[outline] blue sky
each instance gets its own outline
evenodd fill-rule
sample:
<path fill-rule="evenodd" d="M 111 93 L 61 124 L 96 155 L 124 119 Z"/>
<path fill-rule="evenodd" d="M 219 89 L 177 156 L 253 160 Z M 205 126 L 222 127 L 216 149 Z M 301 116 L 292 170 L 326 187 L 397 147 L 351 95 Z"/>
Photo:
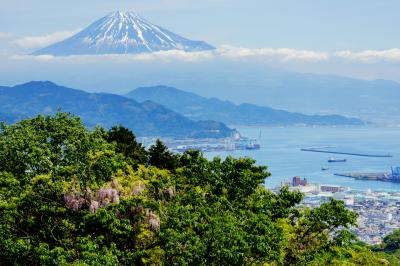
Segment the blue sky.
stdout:
<path fill-rule="evenodd" d="M 105 0 L 65 1 L 43 0 L 1 0 L 0 5 L 0 32 L 9 32 L 21 35 L 39 35 L 80 28 L 112 11 L 117 10 L 135 11 L 155 23 L 163 26 L 188 37 L 206 40 L 215 45 L 226 44 L 253 48 L 260 47 L 286 47 L 290 48 L 327 51 L 342 50 L 388 49 L 400 46 L 400 37 L 398 33 L 400 1 L 390 0 L 316 0 L 282 0 L 278 1 L 262 0 L 232 1 L 222 0 L 184 1 L 178 0 L 119 0 L 115 1 Z"/>
<path fill-rule="evenodd" d="M 244 60 L 261 68 L 270 67 L 300 72 L 340 75 L 364 79 L 388 79 L 400 81 L 400 34 L 398 33 L 400 1 L 390 0 L 281 0 L 277 1 L 263 0 L 236 1 L 220 0 L 187 1 L 179 0 L 73 0 L 65 1 L 43 0 L 0 0 L 0 57 L 4 63 L 0 67 L 0 84 L 9 85 L 33 79 L 54 79 L 63 82 L 70 80 L 61 76 L 74 76 L 75 70 L 86 65 L 98 70 L 97 74 L 105 69 L 98 67 L 98 62 L 121 67 L 121 59 L 102 59 L 73 58 L 62 60 L 38 60 L 17 57 L 66 37 L 112 11 L 119 10 L 136 12 L 150 21 L 188 38 L 206 41 L 219 48 L 218 56 L 198 55 L 194 58 L 190 55 L 168 56 L 164 58 L 151 58 L 150 62 L 139 61 L 147 70 L 162 60 L 174 63 L 163 63 L 167 69 L 172 65 L 178 70 L 186 68 L 187 64 L 201 64 L 206 71 L 212 65 L 239 64 Z M 95 81 L 88 78 L 86 82 L 70 84 L 93 88 L 97 86 Z M 138 65 L 136 58 L 128 58 L 123 64 L 132 69 Z M 110 78 L 117 77 L 121 78 L 121 73 L 108 74 Z M 157 74 L 149 71 L 149 78 Z M 126 87 L 131 85 L 127 79 Z"/>

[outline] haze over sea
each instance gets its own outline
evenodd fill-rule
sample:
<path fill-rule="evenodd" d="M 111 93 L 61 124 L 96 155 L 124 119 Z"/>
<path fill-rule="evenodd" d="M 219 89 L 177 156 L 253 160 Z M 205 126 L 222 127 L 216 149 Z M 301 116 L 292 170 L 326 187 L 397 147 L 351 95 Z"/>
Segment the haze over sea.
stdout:
<path fill-rule="evenodd" d="M 400 183 L 356 180 L 348 177 L 335 176 L 334 173 L 353 172 L 389 172 L 391 166 L 400 166 L 400 127 L 375 127 L 371 126 L 365 127 L 271 127 L 249 126 L 235 126 L 243 136 L 251 138 L 258 138 L 261 129 L 260 150 L 243 150 L 205 153 L 208 158 L 216 156 L 224 157 L 230 155 L 237 157 L 247 156 L 255 159 L 259 165 L 266 165 L 272 174 L 265 182 L 267 188 L 279 187 L 282 181 L 289 181 L 294 176 L 300 176 L 308 179 L 309 183 L 327 184 L 345 186 L 355 189 L 365 190 L 370 189 L 376 191 L 400 191 Z M 321 146 L 335 146 L 337 151 L 356 152 L 374 154 L 390 154 L 394 157 L 384 158 L 364 157 L 345 155 L 309 152 L 299 151 L 303 148 Z M 347 159 L 346 163 L 330 163 L 326 162 L 332 157 L 339 159 Z M 328 167 L 328 171 L 321 171 L 321 167 Z"/>

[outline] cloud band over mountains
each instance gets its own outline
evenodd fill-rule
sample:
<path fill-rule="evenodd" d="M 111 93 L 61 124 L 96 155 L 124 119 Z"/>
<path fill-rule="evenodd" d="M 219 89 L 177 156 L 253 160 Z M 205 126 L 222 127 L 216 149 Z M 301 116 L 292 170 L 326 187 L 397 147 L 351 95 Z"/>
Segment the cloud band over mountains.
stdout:
<path fill-rule="evenodd" d="M 41 48 L 71 36 L 80 30 L 76 29 L 77 30 L 61 31 L 46 35 L 18 37 L 10 33 L 0 33 L 0 38 L 4 41 L 10 42 L 12 46 L 21 48 L 21 53 L 11 56 L 12 59 L 23 60 L 31 60 L 48 61 L 52 60 L 63 61 L 94 61 L 99 59 L 106 60 L 129 61 L 138 61 L 161 60 L 167 61 L 174 60 L 189 62 L 203 61 L 217 59 L 244 60 L 252 60 L 283 63 L 298 62 L 308 63 L 327 62 L 331 60 L 369 64 L 385 62 L 389 63 L 400 64 L 400 48 L 394 48 L 383 50 L 371 50 L 355 51 L 345 50 L 333 52 L 328 52 L 288 48 L 253 48 L 237 47 L 230 45 L 223 45 L 212 51 L 188 52 L 171 50 L 151 53 L 135 54 L 129 54 L 89 55 L 78 55 L 61 57 L 49 55 L 31 56 L 25 51 Z"/>
<path fill-rule="evenodd" d="M 27 49 L 32 49 L 41 48 L 54 43 L 62 40 L 71 36 L 80 31 L 80 29 L 75 29 L 77 30 L 61 31 L 55 32 L 51 34 L 39 36 L 28 36 L 17 38 L 13 41 L 13 43 L 22 48 Z"/>
<path fill-rule="evenodd" d="M 386 62 L 393 63 L 400 63 L 400 49 L 398 48 L 391 48 L 393 49 L 381 50 L 368 50 L 356 52 L 348 51 L 340 51 L 335 53 L 335 56 L 344 59 L 366 63 Z"/>

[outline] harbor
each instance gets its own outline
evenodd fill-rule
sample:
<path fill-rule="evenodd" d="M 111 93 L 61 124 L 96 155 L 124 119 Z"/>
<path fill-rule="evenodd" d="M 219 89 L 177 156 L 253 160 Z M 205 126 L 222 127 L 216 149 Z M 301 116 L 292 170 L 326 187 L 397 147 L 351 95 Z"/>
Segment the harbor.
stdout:
<path fill-rule="evenodd" d="M 214 152 L 227 152 L 249 150 L 259 150 L 261 146 L 259 139 L 244 137 L 237 135 L 229 138 L 217 139 L 210 138 L 208 139 L 183 139 L 163 138 L 162 140 L 167 147 L 173 152 L 182 153 L 189 150 L 197 150 L 205 153 Z M 143 138 L 141 143 L 145 147 L 149 147 L 154 144 L 157 138 Z"/>
<path fill-rule="evenodd" d="M 280 127 L 234 126 L 242 135 L 251 138 L 256 138 L 261 146 L 260 150 L 241 150 L 206 152 L 205 156 L 210 159 L 217 155 L 223 158 L 227 156 L 242 157 L 250 157 L 255 159 L 259 165 L 266 165 L 271 175 L 265 181 L 265 187 L 270 188 L 280 186 L 281 182 L 296 175 L 305 176 L 310 183 L 325 183 L 362 190 L 400 191 L 400 182 L 384 182 L 377 180 L 366 181 L 353 178 L 333 175 L 336 173 L 382 173 L 391 171 L 391 166 L 400 166 L 400 143 L 398 139 L 400 132 L 400 127 L 388 127 L 384 128 L 378 127 Z M 324 150 L 368 154 L 382 155 L 390 153 L 392 157 L 373 157 L 342 155 L 302 151 L 299 149 L 311 147 Z M 337 159 L 347 159 L 347 161 L 330 163 L 327 161 L 333 156 Z M 261 139 L 258 138 L 260 127 L 263 133 Z"/>
<path fill-rule="evenodd" d="M 198 141 L 194 143 L 190 141 L 180 141 L 167 143 L 167 146 L 172 150 L 176 152 L 184 152 L 188 150 L 198 150 L 204 152 L 232 151 L 241 150 L 257 150 L 261 148 L 261 145 L 255 139 L 241 138 L 236 140 L 230 139 L 226 139 L 222 141 L 218 140 L 210 140 L 203 142 L 198 142 Z"/>

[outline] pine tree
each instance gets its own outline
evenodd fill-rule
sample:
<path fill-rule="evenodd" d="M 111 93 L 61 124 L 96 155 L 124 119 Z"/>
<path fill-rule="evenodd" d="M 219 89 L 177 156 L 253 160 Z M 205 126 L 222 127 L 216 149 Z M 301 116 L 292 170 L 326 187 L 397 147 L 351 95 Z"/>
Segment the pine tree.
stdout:
<path fill-rule="evenodd" d="M 149 164 L 156 167 L 160 169 L 164 169 L 173 170 L 177 168 L 179 164 L 178 157 L 179 156 L 175 154 L 168 150 L 168 147 L 163 144 L 161 140 L 157 139 L 156 143 L 150 147 L 148 151 L 149 159 Z"/>

